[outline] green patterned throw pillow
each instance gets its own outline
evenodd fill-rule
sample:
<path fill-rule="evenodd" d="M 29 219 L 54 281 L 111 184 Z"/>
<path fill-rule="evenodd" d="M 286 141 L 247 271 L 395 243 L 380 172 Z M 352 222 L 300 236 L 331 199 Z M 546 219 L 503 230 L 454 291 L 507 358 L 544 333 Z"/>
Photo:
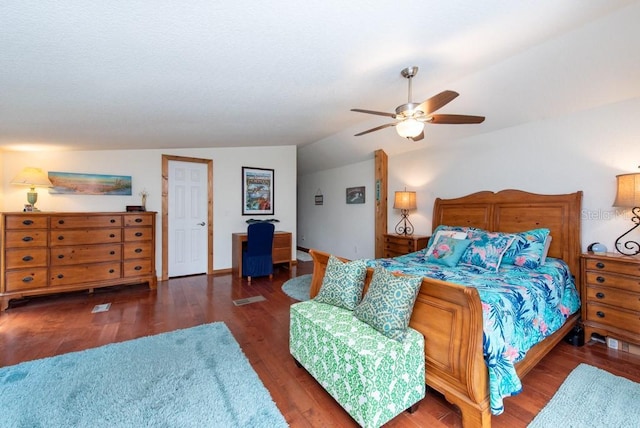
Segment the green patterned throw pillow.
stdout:
<path fill-rule="evenodd" d="M 314 299 L 315 301 L 328 304 L 350 310 L 353 310 L 357 305 L 360 302 L 366 274 L 366 265 L 364 260 L 357 260 L 344 263 L 332 255 L 330 255 L 321 287 L 318 294 Z"/>
<path fill-rule="evenodd" d="M 405 275 L 399 276 L 395 275 L 381 267 L 376 267 L 368 290 L 362 301 L 354 310 L 354 314 L 357 318 L 371 326 L 386 336 L 400 342 L 404 340 L 414 306 L 422 281 L 422 277 Z"/>

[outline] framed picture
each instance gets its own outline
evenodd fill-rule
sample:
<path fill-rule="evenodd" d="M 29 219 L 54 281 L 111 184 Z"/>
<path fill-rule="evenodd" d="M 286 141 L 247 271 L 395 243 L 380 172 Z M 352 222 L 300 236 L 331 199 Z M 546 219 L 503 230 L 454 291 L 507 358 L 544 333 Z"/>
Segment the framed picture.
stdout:
<path fill-rule="evenodd" d="M 66 194 L 89 195 L 132 195 L 132 176 L 111 175 L 84 173 L 74 173 L 49 171 L 48 177 L 53 186 L 49 190 L 49 194 Z"/>
<path fill-rule="evenodd" d="M 358 187 L 352 187 L 346 189 L 346 204 L 365 204 L 365 186 L 360 186 Z"/>
<path fill-rule="evenodd" d="M 246 167 L 242 167 L 242 215 L 274 215 L 274 170 L 270 169 Z"/>

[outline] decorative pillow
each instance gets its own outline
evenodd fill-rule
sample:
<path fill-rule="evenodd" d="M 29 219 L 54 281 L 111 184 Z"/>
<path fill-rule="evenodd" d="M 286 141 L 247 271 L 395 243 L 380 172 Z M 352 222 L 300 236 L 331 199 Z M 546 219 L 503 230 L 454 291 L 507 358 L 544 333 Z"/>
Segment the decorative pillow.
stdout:
<path fill-rule="evenodd" d="M 503 256 L 516 237 L 512 234 L 507 234 L 499 232 L 489 232 L 478 230 L 474 230 L 469 232 L 471 243 L 460 259 L 459 264 L 477 267 L 478 269 L 493 272 L 497 271 L 502 260 Z"/>
<path fill-rule="evenodd" d="M 360 302 L 366 274 L 366 265 L 364 260 L 357 260 L 344 263 L 332 255 L 330 255 L 321 287 L 314 299 L 315 301 L 332 305 L 350 310 L 353 310 L 357 305 Z"/>
<path fill-rule="evenodd" d="M 404 340 L 413 309 L 422 281 L 422 277 L 405 275 L 395 275 L 381 267 L 376 267 L 370 284 L 366 294 L 359 305 L 354 309 L 354 316 L 370 325 L 386 336 L 400 342 Z"/>
<path fill-rule="evenodd" d="M 430 245 L 425 253 L 425 258 L 431 256 L 434 249 L 435 245 L 438 241 L 440 237 L 444 236 L 459 240 L 463 240 L 467 238 L 467 232 L 463 231 L 445 230 L 438 230 L 433 237 L 432 244 Z"/>
<path fill-rule="evenodd" d="M 545 248 L 545 243 L 550 231 L 546 228 L 539 228 L 516 234 L 516 238 L 508 249 L 503 258 L 503 263 L 507 264 L 511 264 L 531 269 L 535 269 L 541 265 L 543 255 Z"/>
<path fill-rule="evenodd" d="M 431 254 L 427 257 L 427 261 L 436 263 L 451 267 L 456 266 L 458 262 L 469 245 L 470 245 L 471 241 L 467 239 L 459 239 L 447 236 L 440 236 L 433 246 Z M 453 232 L 456 233 L 463 233 L 461 232 Z"/>
<path fill-rule="evenodd" d="M 541 258 L 540 265 L 544 265 L 547 257 L 548 253 L 552 240 L 552 236 L 550 235 L 549 234 L 545 240 L 545 241 L 543 254 Z"/>
<path fill-rule="evenodd" d="M 463 232 L 466 236 L 471 231 L 478 230 L 482 230 L 471 227 L 463 226 L 458 226 L 438 225 L 434 231 L 429 239 L 427 247 L 429 249 L 437 239 L 442 235 L 440 232 L 447 232 L 451 233 L 456 232 Z M 469 238 L 465 236 L 460 239 Z M 450 234 L 446 236 L 451 236 Z"/>

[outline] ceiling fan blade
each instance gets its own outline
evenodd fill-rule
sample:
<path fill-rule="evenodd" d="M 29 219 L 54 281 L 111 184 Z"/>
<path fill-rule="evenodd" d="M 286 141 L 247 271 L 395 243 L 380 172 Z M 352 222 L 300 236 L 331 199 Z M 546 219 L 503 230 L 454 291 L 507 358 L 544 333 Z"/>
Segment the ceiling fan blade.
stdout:
<path fill-rule="evenodd" d="M 364 131 L 354 135 L 355 136 L 359 136 L 372 132 L 396 125 L 396 123 L 389 123 Z"/>
<path fill-rule="evenodd" d="M 396 118 L 396 114 L 391 113 L 374 111 L 370 110 L 358 109 L 351 109 L 351 111 L 364 113 L 377 115 L 389 117 Z"/>
<path fill-rule="evenodd" d="M 459 95 L 456 91 L 446 90 L 428 99 L 419 105 L 416 109 L 422 111 L 427 115 L 441 108 L 450 102 L 454 99 Z"/>
<path fill-rule="evenodd" d="M 408 138 L 414 142 L 422 140 L 424 137 L 424 131 L 417 136 L 412 138 Z"/>
<path fill-rule="evenodd" d="M 437 124 L 473 124 L 482 123 L 485 119 L 485 117 L 481 116 L 446 114 L 438 114 L 436 115 L 432 115 L 428 123 Z"/>

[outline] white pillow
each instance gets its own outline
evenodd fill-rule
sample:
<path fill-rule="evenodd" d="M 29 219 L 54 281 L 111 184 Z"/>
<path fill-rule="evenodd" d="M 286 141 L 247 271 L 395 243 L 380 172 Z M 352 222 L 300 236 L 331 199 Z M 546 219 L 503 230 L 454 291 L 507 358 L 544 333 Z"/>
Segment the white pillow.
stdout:
<path fill-rule="evenodd" d="M 460 240 L 467 239 L 467 232 L 460 231 L 446 230 L 439 230 L 434 237 L 431 245 L 425 253 L 425 257 L 429 257 L 432 253 L 438 240 L 442 236 L 444 236 Z"/>
<path fill-rule="evenodd" d="M 548 235 L 546 239 L 545 238 L 544 248 L 540 261 L 540 265 L 544 265 L 550 246 L 551 245 L 552 237 L 551 235 Z"/>

